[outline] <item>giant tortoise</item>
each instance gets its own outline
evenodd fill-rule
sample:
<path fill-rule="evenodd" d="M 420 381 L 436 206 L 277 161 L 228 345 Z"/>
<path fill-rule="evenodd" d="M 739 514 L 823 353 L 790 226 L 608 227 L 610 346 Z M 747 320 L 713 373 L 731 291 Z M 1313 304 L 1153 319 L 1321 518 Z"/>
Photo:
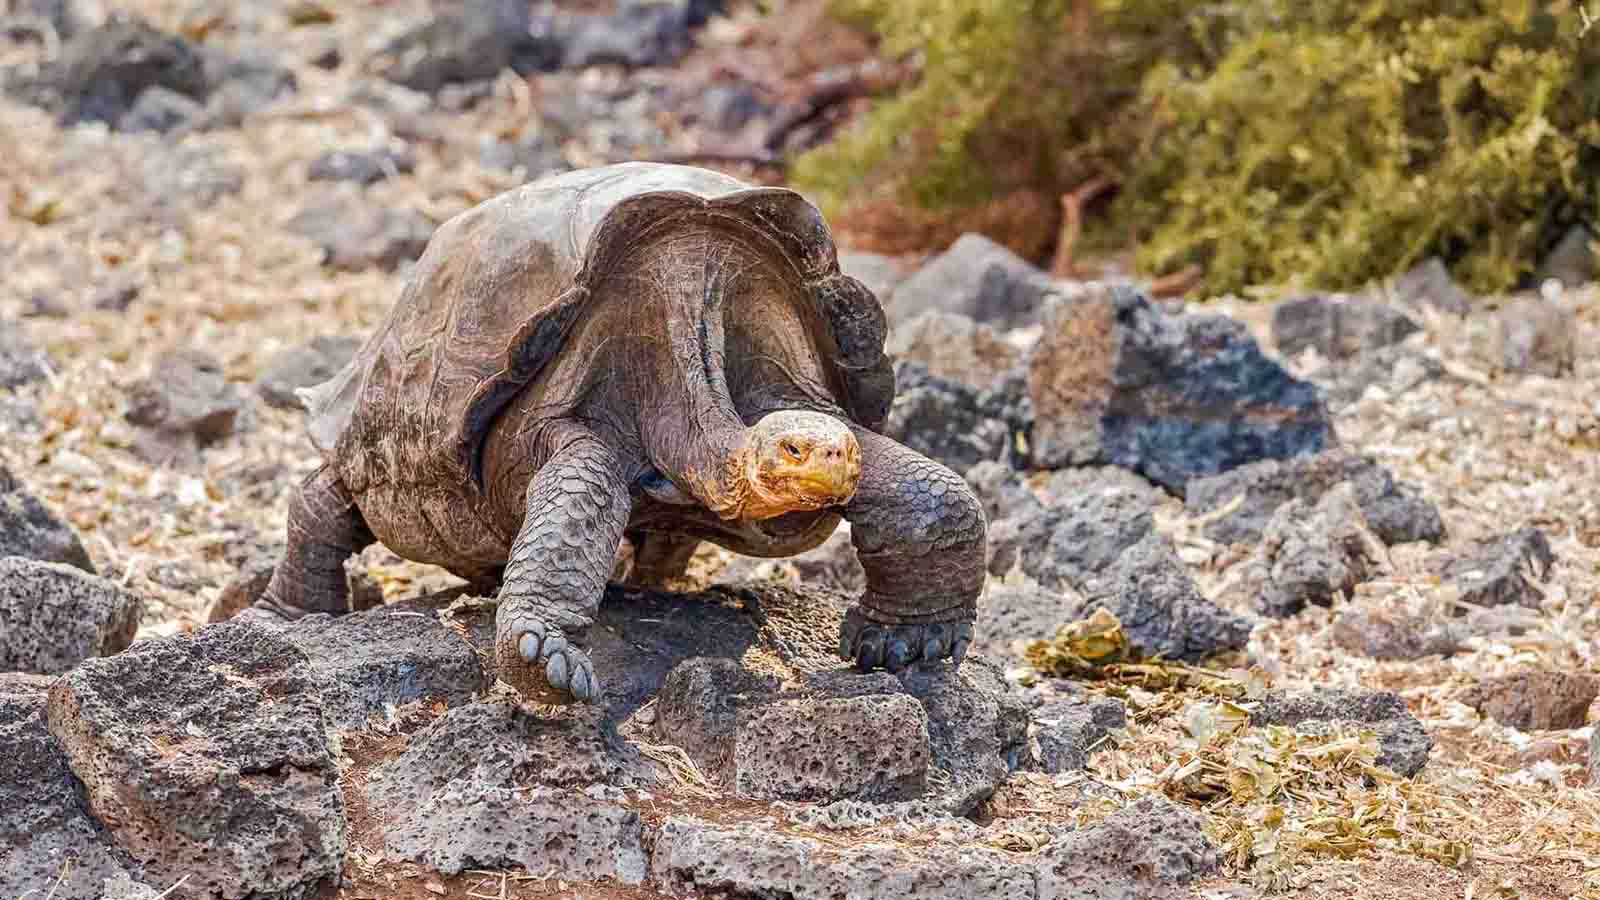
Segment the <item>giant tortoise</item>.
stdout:
<path fill-rule="evenodd" d="M 438 565 L 478 585 L 497 586 L 496 651 L 500 676 L 530 697 L 554 702 L 591 701 L 602 685 L 584 648 L 589 628 L 625 538 L 634 550 L 634 579 L 649 582 L 680 576 L 700 540 L 756 557 L 788 556 L 817 546 L 847 519 L 868 586 L 841 626 L 839 653 L 865 670 L 963 659 L 984 580 L 986 522 L 977 498 L 959 475 L 878 433 L 895 392 L 881 305 L 861 283 L 840 272 L 829 230 L 817 210 L 792 190 L 749 186 L 722 174 L 686 166 L 628 163 L 572 172 L 527 184 L 468 209 L 437 229 L 392 310 L 350 364 L 329 381 L 301 393 L 323 464 L 300 484 L 288 510 L 288 548 L 265 593 L 247 615 L 280 619 L 348 611 L 344 560 L 377 539 L 406 559 Z"/>

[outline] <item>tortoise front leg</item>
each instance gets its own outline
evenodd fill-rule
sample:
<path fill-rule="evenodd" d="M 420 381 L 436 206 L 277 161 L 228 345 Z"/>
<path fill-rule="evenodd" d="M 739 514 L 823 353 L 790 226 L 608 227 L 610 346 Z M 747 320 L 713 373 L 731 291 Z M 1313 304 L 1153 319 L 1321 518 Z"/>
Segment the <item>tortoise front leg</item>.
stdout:
<path fill-rule="evenodd" d="M 986 521 L 980 502 L 965 481 L 952 470 L 878 434 L 855 427 L 862 454 L 862 478 L 843 515 L 851 524 L 852 541 L 866 573 L 867 588 L 859 603 L 848 612 L 841 630 L 840 655 L 866 670 L 882 666 L 893 673 L 915 662 L 952 657 L 958 666 L 971 642 L 977 602 L 985 582 Z"/>
<path fill-rule="evenodd" d="M 615 454 L 590 432 L 575 428 L 563 435 L 527 488 L 525 519 L 511 550 L 499 596 L 496 650 L 500 677 L 528 697 L 556 703 L 597 699 L 601 687 L 587 653 L 582 649 L 613 566 L 630 510 L 628 485 Z"/>

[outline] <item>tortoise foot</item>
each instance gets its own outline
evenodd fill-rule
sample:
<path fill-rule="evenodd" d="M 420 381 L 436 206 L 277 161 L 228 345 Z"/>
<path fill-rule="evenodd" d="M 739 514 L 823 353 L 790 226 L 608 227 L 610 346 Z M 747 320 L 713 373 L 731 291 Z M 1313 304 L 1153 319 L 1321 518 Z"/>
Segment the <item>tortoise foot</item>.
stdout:
<path fill-rule="evenodd" d="M 839 655 L 855 664 L 860 671 L 882 668 L 893 674 L 919 662 L 934 662 L 949 657 L 958 666 L 963 659 L 973 638 L 973 626 L 971 622 L 892 624 L 873 622 L 866 619 L 857 608 L 849 611 L 841 628 Z"/>
<path fill-rule="evenodd" d="M 600 686 L 591 661 L 585 652 L 571 643 L 562 630 L 529 613 L 516 611 L 508 615 L 503 611 L 498 622 L 497 657 L 500 677 L 526 697 L 550 703 L 592 702 L 598 695 Z"/>

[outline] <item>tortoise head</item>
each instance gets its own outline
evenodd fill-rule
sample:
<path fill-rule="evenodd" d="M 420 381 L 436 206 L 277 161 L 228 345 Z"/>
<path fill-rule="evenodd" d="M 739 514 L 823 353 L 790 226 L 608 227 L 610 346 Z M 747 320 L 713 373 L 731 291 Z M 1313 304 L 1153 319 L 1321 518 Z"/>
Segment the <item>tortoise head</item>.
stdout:
<path fill-rule="evenodd" d="M 740 514 L 747 519 L 765 519 L 791 512 L 808 511 L 844 504 L 852 498 L 861 476 L 861 451 L 853 432 L 835 417 L 816 412 L 788 410 L 768 414 L 750 428 L 742 461 L 744 503 Z"/>

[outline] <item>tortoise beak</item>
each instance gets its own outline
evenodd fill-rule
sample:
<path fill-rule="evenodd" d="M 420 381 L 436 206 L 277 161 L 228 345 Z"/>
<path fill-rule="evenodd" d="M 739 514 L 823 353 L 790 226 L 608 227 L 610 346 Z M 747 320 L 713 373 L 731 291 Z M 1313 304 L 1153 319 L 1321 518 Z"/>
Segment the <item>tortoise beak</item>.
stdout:
<path fill-rule="evenodd" d="M 792 478 L 796 492 L 803 497 L 825 506 L 846 503 L 853 495 L 861 474 L 859 446 L 853 435 L 846 432 L 844 440 L 822 446 L 814 446 L 804 453 Z"/>

